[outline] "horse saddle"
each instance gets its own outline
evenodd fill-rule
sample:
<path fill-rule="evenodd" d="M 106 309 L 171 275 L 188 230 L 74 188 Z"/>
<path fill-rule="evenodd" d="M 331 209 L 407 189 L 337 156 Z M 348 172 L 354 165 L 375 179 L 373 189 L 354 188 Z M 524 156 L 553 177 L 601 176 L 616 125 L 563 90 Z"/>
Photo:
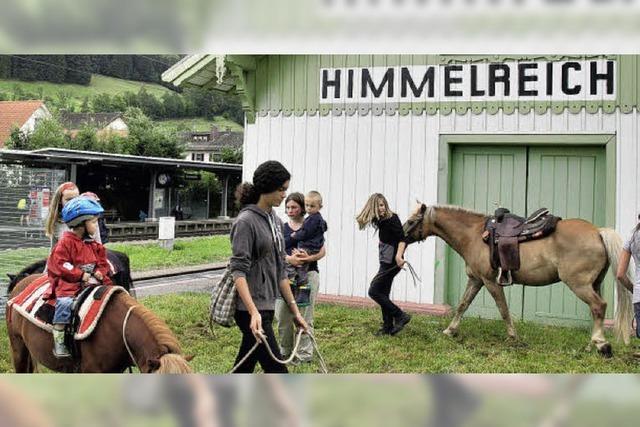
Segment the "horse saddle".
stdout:
<path fill-rule="evenodd" d="M 552 215 L 547 208 L 541 208 L 537 210 L 527 218 L 521 217 L 511 213 L 508 209 L 498 208 L 491 217 L 487 219 L 482 237 L 489 246 L 490 250 L 490 259 L 492 268 L 498 270 L 497 282 L 501 285 L 506 286 L 511 285 L 513 281 L 511 272 L 519 270 L 520 264 L 519 244 L 533 240 L 544 238 L 554 231 L 558 222 L 562 218 Z"/>
<path fill-rule="evenodd" d="M 72 324 L 68 331 L 75 340 L 83 340 L 90 336 L 94 330 L 112 296 L 119 292 L 127 292 L 124 288 L 117 286 L 109 286 L 101 285 L 85 287 L 76 297 L 72 309 Z M 44 330 L 51 332 L 55 305 L 55 300 L 45 300 L 41 297 L 49 286 L 48 277 L 44 274 L 7 303 L 17 312 L 32 323 Z M 12 316 L 9 311 L 8 316 Z"/>

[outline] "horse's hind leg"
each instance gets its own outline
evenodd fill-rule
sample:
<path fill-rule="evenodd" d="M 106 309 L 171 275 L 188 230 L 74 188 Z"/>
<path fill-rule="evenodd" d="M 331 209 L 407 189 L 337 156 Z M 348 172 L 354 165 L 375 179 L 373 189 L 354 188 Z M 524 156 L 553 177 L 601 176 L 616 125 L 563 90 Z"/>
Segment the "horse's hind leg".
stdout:
<path fill-rule="evenodd" d="M 517 334 L 510 313 L 504 292 L 503 287 L 492 281 L 486 281 L 485 286 L 495 301 L 501 315 L 506 324 L 508 336 L 514 339 L 517 339 Z"/>
<path fill-rule="evenodd" d="M 482 281 L 476 278 L 469 277 L 465 291 L 457 308 L 454 317 L 448 326 L 443 332 L 445 335 L 454 336 L 457 334 L 458 328 L 463 315 L 473 301 L 482 286 Z"/>
<path fill-rule="evenodd" d="M 14 368 L 16 373 L 32 373 L 36 371 L 36 366 L 27 347 L 21 337 L 19 337 L 9 334 L 9 339 L 12 352 L 12 357 Z"/>
<path fill-rule="evenodd" d="M 591 344 L 595 344 L 596 347 L 601 354 L 606 357 L 610 357 L 613 355 L 611 345 L 605 338 L 603 326 L 607 306 L 607 302 L 595 291 L 593 287 L 590 285 L 574 286 L 569 285 L 573 292 L 583 301 L 589 305 L 594 323 L 593 326 L 591 340 Z"/>

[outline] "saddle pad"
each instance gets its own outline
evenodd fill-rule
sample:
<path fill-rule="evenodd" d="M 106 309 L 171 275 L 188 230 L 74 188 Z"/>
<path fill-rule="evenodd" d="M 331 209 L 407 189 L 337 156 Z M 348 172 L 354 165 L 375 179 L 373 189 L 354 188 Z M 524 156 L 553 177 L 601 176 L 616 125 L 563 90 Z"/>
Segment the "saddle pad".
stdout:
<path fill-rule="evenodd" d="M 74 335 L 74 340 L 81 340 L 85 339 L 91 335 L 99 321 L 104 310 L 112 296 L 119 292 L 127 292 L 124 288 L 117 286 L 99 286 L 92 290 L 78 311 L 79 321 L 79 326 Z M 49 286 L 49 282 L 47 276 L 43 276 L 45 280 L 37 279 L 18 295 L 9 301 L 7 305 L 35 325 L 49 332 L 52 332 L 52 325 L 35 316 L 38 311 L 47 301 L 41 298 L 42 294 L 46 291 Z"/>

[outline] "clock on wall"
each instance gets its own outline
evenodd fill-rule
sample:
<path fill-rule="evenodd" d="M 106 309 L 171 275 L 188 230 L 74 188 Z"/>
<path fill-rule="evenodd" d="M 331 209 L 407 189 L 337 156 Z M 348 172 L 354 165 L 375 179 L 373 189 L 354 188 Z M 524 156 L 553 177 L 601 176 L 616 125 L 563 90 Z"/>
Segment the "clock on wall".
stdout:
<path fill-rule="evenodd" d="M 161 186 L 166 186 L 171 182 L 171 178 L 169 174 L 167 173 L 160 173 L 159 175 L 158 173 L 156 180 L 158 185 Z"/>

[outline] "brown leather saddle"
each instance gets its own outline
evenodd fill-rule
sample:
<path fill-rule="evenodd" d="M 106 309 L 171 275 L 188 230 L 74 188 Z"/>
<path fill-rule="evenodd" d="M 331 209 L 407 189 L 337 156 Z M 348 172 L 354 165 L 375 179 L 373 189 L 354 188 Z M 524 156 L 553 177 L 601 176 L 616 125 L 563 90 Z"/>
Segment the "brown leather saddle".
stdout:
<path fill-rule="evenodd" d="M 489 246 L 490 250 L 490 259 L 492 268 L 498 270 L 497 283 L 503 286 L 513 285 L 512 272 L 520 269 L 520 261 L 519 244 L 533 240 L 544 238 L 554 231 L 558 222 L 561 218 L 550 214 L 548 209 L 540 208 L 526 218 L 515 215 L 505 208 L 497 208 L 493 217 L 489 217 L 485 224 L 485 228 L 482 237 Z"/>

